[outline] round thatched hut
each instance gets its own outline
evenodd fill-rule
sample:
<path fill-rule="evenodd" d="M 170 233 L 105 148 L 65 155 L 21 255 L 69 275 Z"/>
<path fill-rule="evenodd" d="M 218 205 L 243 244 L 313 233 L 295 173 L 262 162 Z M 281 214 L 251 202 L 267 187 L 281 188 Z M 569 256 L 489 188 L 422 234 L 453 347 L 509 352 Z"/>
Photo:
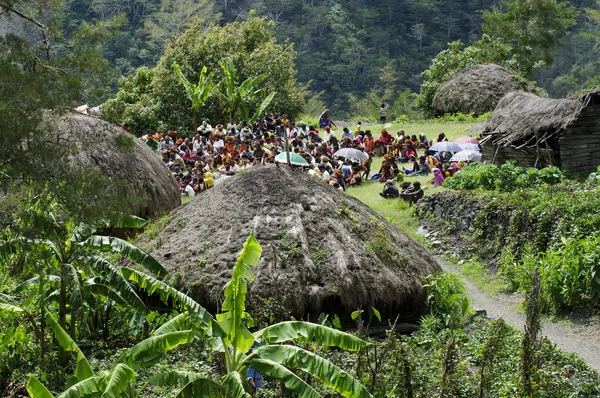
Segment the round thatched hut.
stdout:
<path fill-rule="evenodd" d="M 172 220 L 153 239 L 140 242 L 170 272 L 175 284 L 211 311 L 217 310 L 223 298 L 223 290 L 244 242 L 252 231 L 264 250 L 261 259 L 254 271 L 258 277 L 250 286 L 249 297 L 271 298 L 282 304 L 297 317 L 314 319 L 322 312 L 346 317 L 354 310 L 373 306 L 389 317 L 419 315 L 425 310 L 421 278 L 440 270 L 438 263 L 422 246 L 361 202 L 306 174 L 286 167 L 265 166 L 252 169 L 230 178 L 210 190 L 199 195 L 176 211 Z"/>
<path fill-rule="evenodd" d="M 146 219 L 157 217 L 180 206 L 181 198 L 177 184 L 174 178 L 157 155 L 143 142 L 117 126 L 88 115 L 73 112 L 50 120 L 51 127 L 58 140 L 73 150 L 70 160 L 75 168 L 92 169 L 96 168 L 109 177 L 116 177 L 126 182 L 126 195 L 134 195 L 141 199 L 133 204 L 133 214 Z"/>
<path fill-rule="evenodd" d="M 493 111 L 501 98 L 508 93 L 514 91 L 533 91 L 528 85 L 518 81 L 513 72 L 496 64 L 476 64 L 463 69 L 452 76 L 440 89 L 433 101 L 433 108 L 441 115 L 449 113 L 480 114 Z"/>

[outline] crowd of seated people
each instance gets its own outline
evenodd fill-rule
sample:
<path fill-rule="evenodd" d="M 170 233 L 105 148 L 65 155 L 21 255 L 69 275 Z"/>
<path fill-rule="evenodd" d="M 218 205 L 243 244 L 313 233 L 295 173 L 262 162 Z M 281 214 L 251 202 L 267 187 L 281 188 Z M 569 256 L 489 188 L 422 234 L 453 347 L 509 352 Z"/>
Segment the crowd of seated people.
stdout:
<path fill-rule="evenodd" d="M 276 162 L 275 157 L 287 148 L 305 159 L 308 165 L 306 169 L 307 173 L 341 190 L 359 185 L 367 179 L 373 179 L 387 184 L 385 188 L 398 191 L 386 196 L 403 198 L 414 204 L 405 187 L 400 190 L 388 183 L 399 175 L 418 176 L 433 174 L 436 186 L 443 183 L 442 179 L 458 170 L 460 166 L 454 163 L 442 166 L 445 160 L 444 154 L 429 150 L 430 142 L 425 135 L 406 136 L 402 130 L 394 137 L 384 128 L 376 140 L 370 130 L 363 130 L 361 121 L 353 132 L 344 126 L 339 138 L 331 128 L 335 127 L 326 111 L 321 117 L 318 126 L 297 125 L 285 114 L 281 115 L 268 113 L 254 124 L 243 121 L 237 123 L 232 118 L 227 125 L 219 124 L 213 127 L 207 120 L 203 121 L 193 134 L 181 134 L 173 130 L 163 132 L 150 130 L 142 137 L 149 147 L 161 155 L 164 162 L 177 180 L 182 195 L 192 197 L 218 184 L 222 179 L 250 168 Z M 368 154 L 367 159 L 360 161 L 333 156 L 341 148 L 353 148 Z M 371 177 L 371 168 L 373 157 L 378 155 L 383 157 L 379 170 Z M 411 167 L 399 167 L 401 163 L 410 163 Z M 437 141 L 446 139 L 442 132 Z M 416 190 L 422 192 L 420 185 Z M 418 156 L 417 151 L 424 151 Z"/>

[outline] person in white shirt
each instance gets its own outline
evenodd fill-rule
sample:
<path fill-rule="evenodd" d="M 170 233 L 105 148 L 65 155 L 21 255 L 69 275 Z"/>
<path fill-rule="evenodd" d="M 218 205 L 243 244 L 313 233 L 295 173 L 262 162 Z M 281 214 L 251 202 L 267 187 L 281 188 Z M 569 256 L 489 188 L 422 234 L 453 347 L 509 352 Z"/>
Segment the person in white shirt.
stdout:
<path fill-rule="evenodd" d="M 325 128 L 325 132 L 323 138 L 323 142 L 328 143 L 329 143 L 330 138 L 335 135 L 331 132 L 331 130 L 329 126 L 326 126 Z"/>
<path fill-rule="evenodd" d="M 215 140 L 213 144 L 213 147 L 215 151 L 218 151 L 219 149 L 224 147 L 224 142 L 221 136 L 218 136 Z"/>
<path fill-rule="evenodd" d="M 197 132 L 206 137 L 210 135 L 212 133 L 213 129 L 211 125 L 206 121 L 203 121 L 201 125 L 197 128 Z"/>
<path fill-rule="evenodd" d="M 191 184 L 190 185 L 188 181 L 185 181 L 184 184 L 184 188 L 182 194 L 182 196 L 187 196 L 191 198 L 195 197 L 195 192 Z"/>

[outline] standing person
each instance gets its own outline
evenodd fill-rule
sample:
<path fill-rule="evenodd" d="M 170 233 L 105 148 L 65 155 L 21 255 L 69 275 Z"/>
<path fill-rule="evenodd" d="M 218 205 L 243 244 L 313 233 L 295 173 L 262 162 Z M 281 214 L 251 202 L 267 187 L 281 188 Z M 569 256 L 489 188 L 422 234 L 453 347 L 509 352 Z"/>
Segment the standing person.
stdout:
<path fill-rule="evenodd" d="M 362 122 L 360 121 L 358 121 L 357 124 L 357 126 L 355 130 L 354 135 L 356 137 L 360 135 L 361 135 L 361 126 Z"/>
<path fill-rule="evenodd" d="M 380 115 L 380 122 L 381 124 L 385 124 L 387 119 L 386 117 L 388 108 L 386 106 L 383 102 L 379 111 Z"/>
<path fill-rule="evenodd" d="M 330 117 L 328 108 L 327 110 L 326 108 L 320 115 L 319 124 L 321 128 L 324 128 L 328 126 L 331 127 L 337 127 L 333 122 Z"/>

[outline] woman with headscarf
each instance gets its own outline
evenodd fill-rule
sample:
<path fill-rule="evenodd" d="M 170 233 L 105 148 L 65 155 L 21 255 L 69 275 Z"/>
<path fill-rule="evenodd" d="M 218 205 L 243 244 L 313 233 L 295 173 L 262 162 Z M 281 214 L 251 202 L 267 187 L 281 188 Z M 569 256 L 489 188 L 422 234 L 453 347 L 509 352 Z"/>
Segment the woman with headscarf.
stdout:
<path fill-rule="evenodd" d="M 442 165 L 438 164 L 433 169 L 434 178 L 433 183 L 434 181 L 434 186 L 437 187 L 443 185 L 445 181 L 444 174 L 442 170 L 441 169 Z"/>

